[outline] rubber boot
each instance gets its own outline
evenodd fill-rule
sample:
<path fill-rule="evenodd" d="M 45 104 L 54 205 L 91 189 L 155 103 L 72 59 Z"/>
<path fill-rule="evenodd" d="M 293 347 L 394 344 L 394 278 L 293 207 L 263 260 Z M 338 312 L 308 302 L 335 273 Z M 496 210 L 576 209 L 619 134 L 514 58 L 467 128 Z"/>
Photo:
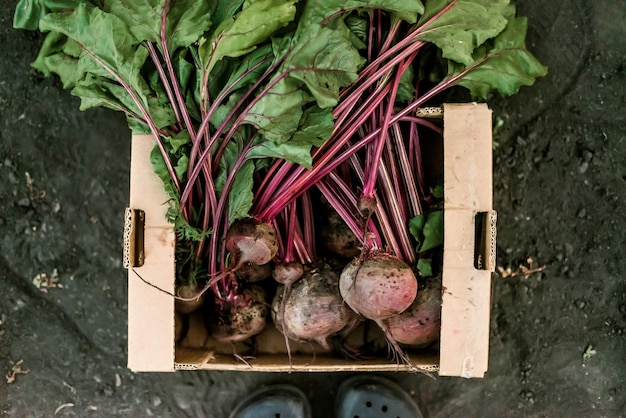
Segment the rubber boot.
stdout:
<path fill-rule="evenodd" d="M 288 385 L 273 385 L 255 391 L 239 403 L 231 413 L 229 418 L 311 418 L 312 414 L 310 404 L 306 396 L 301 390 L 294 386 Z"/>
<path fill-rule="evenodd" d="M 394 382 L 385 378 L 374 376 L 359 375 L 350 378 L 342 383 L 337 394 L 335 418 L 423 418 L 418 406 L 407 392 Z"/>

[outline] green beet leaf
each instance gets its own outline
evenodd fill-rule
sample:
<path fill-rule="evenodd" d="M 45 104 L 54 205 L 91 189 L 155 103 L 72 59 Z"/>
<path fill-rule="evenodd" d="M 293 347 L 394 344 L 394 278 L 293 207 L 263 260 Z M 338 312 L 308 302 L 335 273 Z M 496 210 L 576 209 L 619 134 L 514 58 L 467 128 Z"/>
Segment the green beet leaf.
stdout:
<path fill-rule="evenodd" d="M 166 165 L 165 161 L 157 144 L 155 144 L 151 151 L 150 156 L 150 160 L 152 168 L 154 172 L 162 181 L 164 185 L 164 189 L 168 195 L 176 205 L 179 200 L 179 194 L 171 178 Z M 181 216 L 180 210 L 178 212 L 177 216 Z"/>
<path fill-rule="evenodd" d="M 240 91 L 236 91 L 235 93 L 231 94 L 226 102 L 219 106 L 217 108 L 211 118 L 210 122 L 213 127 L 217 129 L 223 124 L 230 113 L 234 108 L 246 92 Z M 232 123 L 229 123 L 226 128 L 226 132 L 231 128 Z"/>
<path fill-rule="evenodd" d="M 420 253 L 440 246 L 443 242 L 443 211 L 435 211 L 427 214 L 423 228 L 423 233 L 424 239 L 419 249 Z"/>
<path fill-rule="evenodd" d="M 193 46 L 186 48 L 181 48 L 173 56 L 172 62 L 178 83 L 185 100 L 186 107 L 189 113 L 194 120 L 199 120 L 201 119 L 199 110 L 195 98 L 195 94 L 197 90 L 196 77 L 196 68 L 193 62 L 189 62 L 194 58 L 187 58 L 193 56 L 192 50 Z"/>
<path fill-rule="evenodd" d="M 41 3 L 41 1 L 33 0 L 20 0 L 16 7 L 13 23 L 14 28 L 19 29 L 37 30 L 39 27 L 39 21 L 46 15 L 48 11 Z"/>
<path fill-rule="evenodd" d="M 347 16 L 344 22 L 350 31 L 350 39 L 353 44 L 358 50 L 365 49 L 367 45 L 368 23 L 367 19 L 363 16 L 353 15 L 352 14 Z"/>
<path fill-rule="evenodd" d="M 147 86 L 143 83 L 139 82 L 136 87 L 140 95 L 147 98 L 148 108 L 148 112 L 152 120 L 157 128 L 164 128 L 174 124 L 177 121 L 169 99 L 156 69 L 150 61 L 149 66 L 144 66 L 142 71 L 147 79 Z"/>
<path fill-rule="evenodd" d="M 418 249 L 424 239 L 423 231 L 425 222 L 425 215 L 419 215 L 414 217 L 409 220 L 409 231 L 415 239 L 418 244 Z"/>
<path fill-rule="evenodd" d="M 80 110 L 86 110 L 90 108 L 100 107 L 104 107 L 119 111 L 135 111 L 132 113 L 138 116 L 136 106 L 122 87 L 109 80 L 92 76 L 88 76 L 86 79 L 78 83 L 71 91 L 72 95 L 79 97 L 81 100 Z"/>
<path fill-rule="evenodd" d="M 256 127 L 265 140 L 281 143 L 289 140 L 298 127 L 300 119 L 303 113 L 302 108 L 306 98 L 305 92 L 300 88 L 300 84 L 294 80 L 287 78 L 282 78 L 272 87 L 268 91 L 249 111 L 245 117 L 245 121 Z"/>
<path fill-rule="evenodd" d="M 162 181 L 164 185 L 164 189 L 170 198 L 169 205 L 166 215 L 168 222 L 172 224 L 177 235 L 182 240 L 201 241 L 211 234 L 210 230 L 204 231 L 189 224 L 182 215 L 182 212 L 179 205 L 179 201 L 180 197 L 170 176 L 159 148 L 156 143 L 150 152 L 150 161 L 154 172 Z M 178 162 L 175 166 L 177 171 L 184 173 L 183 167 L 188 163 L 184 160 Z M 169 139 L 163 139 L 166 146 Z"/>
<path fill-rule="evenodd" d="M 217 0 L 169 0 L 168 6 L 165 31 L 168 48 L 171 55 L 178 47 L 187 47 L 198 40 L 201 35 L 211 27 L 211 16 Z M 166 0 L 107 0 L 103 5 L 103 10 L 120 18 L 126 24 L 137 41 L 144 41 L 155 42 L 160 48 L 160 43 L 162 20 Z"/>
<path fill-rule="evenodd" d="M 141 73 L 148 56 L 148 50 L 137 42 L 124 22 L 114 15 L 93 7 L 82 4 L 69 14 L 48 14 L 39 22 L 43 30 L 52 30 L 66 35 L 78 45 L 81 51 L 76 71 L 85 80 L 80 82 L 80 88 L 73 90 L 73 94 L 86 99 L 81 106 L 82 110 L 100 103 L 137 116 L 145 120 L 144 110 L 159 129 L 171 125 L 175 120 L 169 101 L 162 85 L 154 78 L 157 70 L 152 71 L 152 89 Z M 112 104 L 111 97 L 116 97 L 126 108 L 119 109 Z M 129 88 L 135 95 L 137 102 L 127 93 Z M 108 80 L 114 83 L 106 83 L 102 80 Z M 92 85 L 94 91 L 88 92 Z"/>
<path fill-rule="evenodd" d="M 297 130 L 292 137 L 290 142 L 302 143 L 317 147 L 321 146 L 332 134 L 334 125 L 334 120 L 331 108 L 322 108 L 314 105 L 305 109 Z"/>
<path fill-rule="evenodd" d="M 411 23 L 416 23 L 418 15 L 422 14 L 424 10 L 424 6 L 420 0 L 318 0 L 307 0 L 303 9 L 302 16 L 299 20 L 299 25 L 297 31 L 300 35 L 325 20 L 332 17 L 347 13 L 348 11 L 355 10 L 380 9 L 390 12 L 397 17 Z"/>
<path fill-rule="evenodd" d="M 417 263 L 417 268 L 419 272 L 421 277 L 431 277 L 433 276 L 432 265 L 430 261 L 425 259 L 419 259 Z"/>
<path fill-rule="evenodd" d="M 233 181 L 232 185 L 228 194 L 229 202 L 228 219 L 230 224 L 238 219 L 249 217 L 249 211 L 252 207 L 254 195 L 253 190 L 254 181 L 253 177 L 255 169 L 255 165 L 253 161 L 247 160 L 237 172 Z"/>
<path fill-rule="evenodd" d="M 144 41 L 156 42 L 160 39 L 161 20 L 161 16 L 163 9 L 164 0 L 135 0 L 131 1 L 117 0 L 109 0 L 103 3 L 103 10 L 108 13 L 117 17 L 125 23 L 135 39 L 135 44 Z"/>
<path fill-rule="evenodd" d="M 187 155 L 182 155 L 174 167 L 177 176 L 179 180 L 179 181 L 183 181 L 188 169 L 189 165 L 189 159 Z"/>
<path fill-rule="evenodd" d="M 92 1 L 84 0 L 20 0 L 16 6 L 13 24 L 14 28 L 19 29 L 37 30 L 39 27 L 39 22 L 46 14 L 75 9 L 81 3 L 85 3 L 96 4 Z"/>
<path fill-rule="evenodd" d="M 475 48 L 482 44 L 488 39 L 493 38 L 503 30 L 507 23 L 506 15 L 509 8 L 509 0 L 458 0 L 450 9 L 424 28 L 417 38 L 421 40 L 434 43 L 441 49 L 444 58 L 468 65 L 474 62 L 472 54 Z M 426 10 L 419 23 L 424 24 L 434 15 L 445 7 L 450 2 L 445 0 L 434 0 L 426 2 Z"/>
<path fill-rule="evenodd" d="M 95 107 L 106 107 L 115 110 L 124 112 L 130 117 L 129 126 L 134 133 L 139 134 L 151 133 L 138 107 L 125 89 L 114 81 L 103 77 L 97 77 L 89 74 L 85 79 L 80 81 L 71 91 L 72 95 L 79 97 L 81 101 L 80 111 Z M 159 87 L 158 93 L 151 93 L 145 84 L 143 92 L 147 98 L 147 108 L 151 119 L 158 128 L 164 128 L 174 123 L 175 119 L 173 112 L 161 87 Z"/>
<path fill-rule="evenodd" d="M 406 70 L 401 76 L 396 98 L 399 102 L 408 102 L 414 100 L 416 91 L 415 86 L 414 71 L 413 66 L 409 66 Z"/>
<path fill-rule="evenodd" d="M 166 37 L 170 54 L 180 47 L 187 47 L 198 41 L 202 34 L 210 28 L 212 24 L 212 14 L 218 3 L 225 2 L 217 0 L 170 0 L 170 9 L 167 15 L 166 22 Z"/>
<path fill-rule="evenodd" d="M 215 64 L 224 57 L 237 57 L 247 54 L 269 39 L 273 34 L 293 20 L 296 12 L 295 4 L 298 0 L 257 0 L 243 8 L 234 18 L 223 21 L 208 39 L 202 39 L 199 49 L 199 54 L 204 70 L 210 73 Z"/>
<path fill-rule="evenodd" d="M 53 73 L 58 75 L 62 83 L 64 88 L 71 88 L 84 78 L 84 72 L 80 71 L 78 67 L 78 59 L 80 55 L 80 49 L 77 54 L 74 48 L 69 47 L 70 43 L 77 47 L 76 43 L 62 34 L 57 32 L 50 32 L 47 35 L 35 60 L 31 65 L 48 77 Z M 65 52 L 72 51 L 72 54 Z"/>
<path fill-rule="evenodd" d="M 231 91 L 252 86 L 268 68 L 272 63 L 272 47 L 270 43 L 265 45 L 261 46 L 237 61 L 238 66 L 230 72 L 228 80 L 223 85 L 231 87 Z M 252 68 L 256 68 L 254 70 L 250 71 Z"/>
<path fill-rule="evenodd" d="M 334 30 L 323 27 L 314 27 L 303 37 L 299 38 L 281 67 L 281 71 L 289 72 L 289 77 L 297 79 L 305 84 L 321 108 L 336 106 L 338 101 L 340 89 L 355 81 L 358 76 L 357 72 L 366 60 L 359 53 L 350 40 L 344 36 L 340 30 Z"/>
<path fill-rule="evenodd" d="M 243 141 L 239 140 L 232 140 L 227 145 L 220 162 L 218 173 L 214 180 L 215 188 L 219 195 L 228 194 L 228 216 L 229 224 L 238 219 L 247 217 L 252 206 L 254 196 L 253 192 L 255 164 L 253 160 L 249 159 L 243 163 L 236 173 L 228 190 L 225 190 L 227 178 L 231 174 L 240 155 L 243 150 Z"/>
<path fill-rule="evenodd" d="M 456 83 L 469 89 L 473 96 L 485 99 L 490 91 L 496 90 L 503 95 L 511 95 L 517 93 L 520 87 L 532 85 L 537 77 L 546 76 L 547 68 L 540 63 L 525 47 L 525 38 L 527 26 L 527 21 L 525 17 L 510 18 L 504 31 L 495 38 L 476 50 L 473 55 L 474 64 L 468 66 L 449 61 L 449 77 L 458 77 Z"/>
<path fill-rule="evenodd" d="M 260 158 L 281 159 L 301 165 L 307 168 L 311 168 L 312 164 L 311 151 L 311 145 L 306 143 L 291 141 L 279 144 L 269 141 L 260 141 L 260 144 L 254 146 L 247 155 L 247 158 L 256 159 Z"/>
<path fill-rule="evenodd" d="M 215 9 L 213 19 L 218 25 L 222 22 L 231 19 L 236 15 L 237 11 L 241 9 L 242 5 L 245 2 L 242 0 L 230 0 L 228 1 L 218 0 Z"/>
<path fill-rule="evenodd" d="M 305 110 L 297 130 L 288 142 L 280 143 L 261 140 L 251 149 L 247 155 L 248 158 L 272 158 L 281 159 L 301 165 L 308 169 L 312 168 L 312 163 L 311 150 L 313 146 L 319 147 L 331 136 L 333 128 L 333 117 L 330 109 L 320 109 L 317 105 Z"/>
<path fill-rule="evenodd" d="M 298 128 L 303 114 L 303 106 L 311 101 L 309 93 L 314 97 L 319 108 L 330 108 L 338 102 L 340 89 L 355 81 L 358 76 L 357 72 L 364 60 L 347 37 L 349 31 L 344 25 L 342 29 L 317 28 L 295 42 L 273 80 L 277 81 L 250 110 L 244 119 L 255 126 L 266 140 L 281 143 L 290 140 Z M 284 42 L 274 42 L 274 50 L 280 53 L 285 47 Z M 305 85 L 308 92 L 302 89 Z"/>
<path fill-rule="evenodd" d="M 145 81 L 140 75 L 140 71 L 148 56 L 148 52 L 146 48 L 138 46 L 136 41 L 123 21 L 113 15 L 106 13 L 99 9 L 82 4 L 69 14 L 47 14 L 40 22 L 41 29 L 45 31 L 57 31 L 74 40 L 84 52 L 77 63 L 79 71 L 113 79 L 118 76 L 137 92 L 145 91 Z M 147 97 L 139 97 L 143 105 L 147 107 Z"/>
<path fill-rule="evenodd" d="M 182 130 L 170 138 L 169 143 L 170 148 L 169 151 L 172 154 L 177 154 L 180 152 L 187 154 L 189 150 L 185 148 L 191 144 L 191 140 L 189 134 L 187 130 Z"/>
<path fill-rule="evenodd" d="M 223 192 L 228 174 L 232 169 L 235 163 L 238 156 L 242 150 L 242 144 L 241 144 L 234 140 L 232 140 L 226 145 L 225 150 L 219 164 L 218 174 L 214 178 L 215 190 L 220 194 Z"/>

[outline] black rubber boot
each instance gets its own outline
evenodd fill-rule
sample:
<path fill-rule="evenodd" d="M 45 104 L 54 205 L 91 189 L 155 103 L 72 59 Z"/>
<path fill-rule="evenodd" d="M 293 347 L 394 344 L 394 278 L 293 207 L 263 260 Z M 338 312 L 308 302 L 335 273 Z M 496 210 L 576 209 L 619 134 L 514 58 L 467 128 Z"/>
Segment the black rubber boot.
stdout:
<path fill-rule="evenodd" d="M 311 418 L 311 406 L 306 396 L 301 390 L 294 386 L 288 385 L 273 385 L 258 390 L 254 392 L 238 404 L 230 415 L 229 418 Z"/>
<path fill-rule="evenodd" d="M 407 392 L 394 382 L 381 377 L 361 375 L 350 378 L 342 383 L 337 394 L 336 405 L 336 418 L 419 418 L 423 417 L 417 405 Z"/>

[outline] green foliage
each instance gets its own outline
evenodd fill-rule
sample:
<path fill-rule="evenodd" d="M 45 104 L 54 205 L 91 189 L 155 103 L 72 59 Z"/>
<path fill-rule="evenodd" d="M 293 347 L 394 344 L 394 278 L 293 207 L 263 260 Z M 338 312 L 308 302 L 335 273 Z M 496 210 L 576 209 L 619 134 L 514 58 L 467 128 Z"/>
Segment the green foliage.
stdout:
<path fill-rule="evenodd" d="M 419 254 L 442 245 L 443 241 L 443 211 L 439 210 L 431 212 L 424 216 L 424 215 L 417 216 L 409 220 L 409 230 L 418 243 L 417 250 Z"/>
<path fill-rule="evenodd" d="M 239 57 L 253 51 L 260 44 L 264 43 L 275 33 L 294 19 L 296 11 L 295 0 L 257 0 L 257 1 L 245 4 L 243 9 L 233 18 L 223 20 L 209 38 L 201 38 L 200 43 L 199 55 L 206 71 L 210 72 L 215 63 L 225 57 Z"/>
<path fill-rule="evenodd" d="M 336 16 L 344 11 L 359 9 L 365 10 L 374 9 L 380 9 L 390 12 L 399 18 L 411 23 L 416 22 L 418 17 L 424 10 L 424 6 L 420 0 L 342 0 L 338 1 L 334 0 L 309 0 L 304 3 L 302 16 L 299 21 L 299 31 L 305 31 L 310 27 L 320 23 L 326 19 Z"/>
<path fill-rule="evenodd" d="M 433 276 L 432 264 L 429 260 L 420 258 L 417 263 L 417 268 L 419 272 L 421 277 L 429 277 Z"/>
<path fill-rule="evenodd" d="M 289 140 L 298 127 L 298 125 L 303 113 L 302 109 L 303 105 L 306 101 L 307 94 L 300 87 L 298 81 L 288 78 L 280 78 L 277 82 L 250 110 L 245 117 L 246 122 L 254 125 L 266 140 L 279 143 Z"/>
<path fill-rule="evenodd" d="M 40 29 L 39 22 L 44 16 L 50 13 L 55 13 L 76 8 L 79 4 L 84 3 L 95 5 L 96 1 L 84 0 L 20 0 L 17 5 L 15 10 L 13 24 L 15 28 L 34 30 Z"/>
<path fill-rule="evenodd" d="M 186 220 L 180 206 L 181 193 L 196 165 L 205 162 L 191 157 L 195 132 L 218 96 L 224 99 L 216 105 L 205 132 L 204 147 L 218 129 L 222 132 L 207 157 L 218 159 L 217 149 L 224 150 L 209 176 L 204 171 L 193 187 L 212 183 L 216 199 L 226 201 L 223 218 L 229 222 L 249 216 L 254 202 L 255 174 L 279 158 L 311 169 L 313 148 L 322 146 L 331 136 L 334 126 L 333 108 L 339 103 L 341 90 L 354 84 L 366 62 L 370 17 L 378 9 L 393 22 L 404 22 L 394 42 L 413 30 L 416 35 L 409 42 L 426 41 L 414 63 L 401 75 L 396 104 L 413 101 L 418 79 L 444 87 L 459 85 L 469 89 L 473 96 L 484 99 L 494 90 L 508 96 L 548 72 L 525 47 L 526 19 L 517 16 L 509 0 L 195 0 L 19 0 L 14 15 L 13 27 L 48 32 L 32 66 L 47 76 L 56 74 L 66 88 L 81 99 L 81 109 L 104 107 L 124 112 L 133 132 L 154 134 L 166 152 L 155 146 L 149 158 L 169 197 L 168 219 L 189 253 L 212 233 L 198 228 L 209 207 L 194 207 Z M 411 219 L 408 227 L 418 243 L 417 252 L 421 254 L 417 267 L 423 276 L 432 274 L 432 265 L 423 254 L 443 244 L 443 216 L 441 210 Z M 440 199 L 442 190 L 435 188 L 431 195 Z M 449 5 L 449 10 L 430 20 Z M 176 259 L 192 259 L 179 254 Z M 232 129 L 233 137 L 224 138 Z"/>
<path fill-rule="evenodd" d="M 252 206 L 254 197 L 253 190 L 254 181 L 253 176 L 255 169 L 255 165 L 253 161 L 246 161 L 237 172 L 234 178 L 233 185 L 228 196 L 229 196 L 229 210 L 228 217 L 229 223 L 231 223 L 238 219 L 249 217 L 249 211 Z"/>
<path fill-rule="evenodd" d="M 440 210 L 431 212 L 426 215 L 421 215 L 410 219 L 408 227 L 411 234 L 417 242 L 416 252 L 423 256 L 427 251 L 435 249 L 439 247 L 443 244 L 443 211 Z M 420 257 L 417 262 L 417 268 L 422 277 L 429 277 L 433 275 L 432 261 L 428 258 Z"/>
<path fill-rule="evenodd" d="M 514 17 L 509 20 L 505 29 L 496 37 L 475 50 L 472 55 L 473 63 L 467 66 L 449 61 L 449 77 L 459 74 L 463 75 L 456 83 L 469 89 L 475 97 L 485 99 L 490 91 L 497 91 L 504 95 L 511 95 L 517 93 L 522 85 L 531 86 L 537 78 L 547 75 L 547 68 L 540 63 L 525 47 L 525 38 L 527 26 L 527 20 L 522 17 Z"/>
<path fill-rule="evenodd" d="M 339 90 L 355 81 L 358 76 L 357 71 L 364 64 L 365 60 L 347 37 L 338 30 L 334 30 L 323 27 L 317 26 L 311 28 L 307 33 L 299 38 L 280 70 L 289 73 L 289 77 L 296 79 L 304 83 L 321 108 L 331 107 L 337 104 L 339 97 Z"/>
<path fill-rule="evenodd" d="M 433 22 L 424 27 L 424 31 L 418 35 L 418 39 L 434 43 L 441 49 L 443 58 L 468 65 L 474 62 L 472 54 L 475 48 L 502 31 L 508 22 L 505 16 L 507 12 L 509 0 L 458 0 L 451 9 Z M 450 2 L 443 0 L 434 0 L 426 2 L 426 11 L 419 22 L 425 24 L 429 19 L 446 6 Z"/>

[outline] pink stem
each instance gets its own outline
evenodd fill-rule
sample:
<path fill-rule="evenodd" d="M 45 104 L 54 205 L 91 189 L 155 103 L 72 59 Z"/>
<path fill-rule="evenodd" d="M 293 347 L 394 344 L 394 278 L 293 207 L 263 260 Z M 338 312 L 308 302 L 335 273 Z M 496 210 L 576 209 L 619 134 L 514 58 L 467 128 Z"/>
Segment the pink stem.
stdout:
<path fill-rule="evenodd" d="M 419 171 L 419 169 L 410 163 L 410 159 L 405 146 L 400 128 L 398 124 L 395 124 L 392 128 L 392 137 L 397 154 L 397 159 L 400 166 L 400 171 L 404 173 L 405 179 L 404 185 L 408 197 L 409 211 L 408 217 L 413 217 L 421 214 L 422 212 L 420 198 L 424 194 L 421 194 L 416 182 L 414 171 Z M 400 194 L 403 192 L 399 191 L 397 192 Z"/>
<path fill-rule="evenodd" d="M 312 259 L 316 259 L 316 252 L 315 235 L 314 222 L 313 207 L 310 194 L 308 190 L 303 193 L 301 198 L 302 202 L 303 224 L 303 233 L 304 243 Z"/>
<path fill-rule="evenodd" d="M 288 213 L 287 220 L 288 218 L 287 227 L 287 241 L 285 245 L 285 254 L 283 260 L 286 263 L 290 263 L 294 261 L 294 244 L 297 216 L 297 209 L 296 205 L 297 199 L 286 208 Z"/>
<path fill-rule="evenodd" d="M 156 50 L 151 42 L 146 42 L 145 44 L 149 51 L 152 60 L 159 74 L 159 78 L 160 78 L 164 87 L 175 116 L 178 125 L 180 125 L 182 120 L 181 118 L 180 111 L 178 108 L 168 79 L 163 69 Z"/>
<path fill-rule="evenodd" d="M 381 133 L 375 144 L 373 159 L 367 161 L 368 170 L 365 174 L 366 176 L 363 188 L 362 195 L 366 197 L 373 197 L 378 169 L 377 168 L 377 164 L 381 161 L 383 150 L 385 145 L 396 96 L 399 86 L 401 76 L 411 63 L 413 59 L 407 60 L 400 65 L 396 74 L 393 82 L 388 104 L 385 113 L 381 128 Z"/>
<path fill-rule="evenodd" d="M 393 228 L 385 211 L 383 205 L 377 205 L 375 211 L 375 216 L 381 228 L 382 236 L 385 240 L 386 246 L 394 251 L 395 254 L 399 254 L 395 250 L 399 248 L 396 238 L 393 231 Z M 364 180 L 364 171 L 362 166 L 356 155 L 352 154 L 349 159 L 355 174 L 361 182 Z M 383 248 L 383 244 L 381 243 L 378 248 Z M 378 200 L 378 196 L 375 193 L 374 197 Z M 372 228 L 368 223 L 368 229 Z"/>

